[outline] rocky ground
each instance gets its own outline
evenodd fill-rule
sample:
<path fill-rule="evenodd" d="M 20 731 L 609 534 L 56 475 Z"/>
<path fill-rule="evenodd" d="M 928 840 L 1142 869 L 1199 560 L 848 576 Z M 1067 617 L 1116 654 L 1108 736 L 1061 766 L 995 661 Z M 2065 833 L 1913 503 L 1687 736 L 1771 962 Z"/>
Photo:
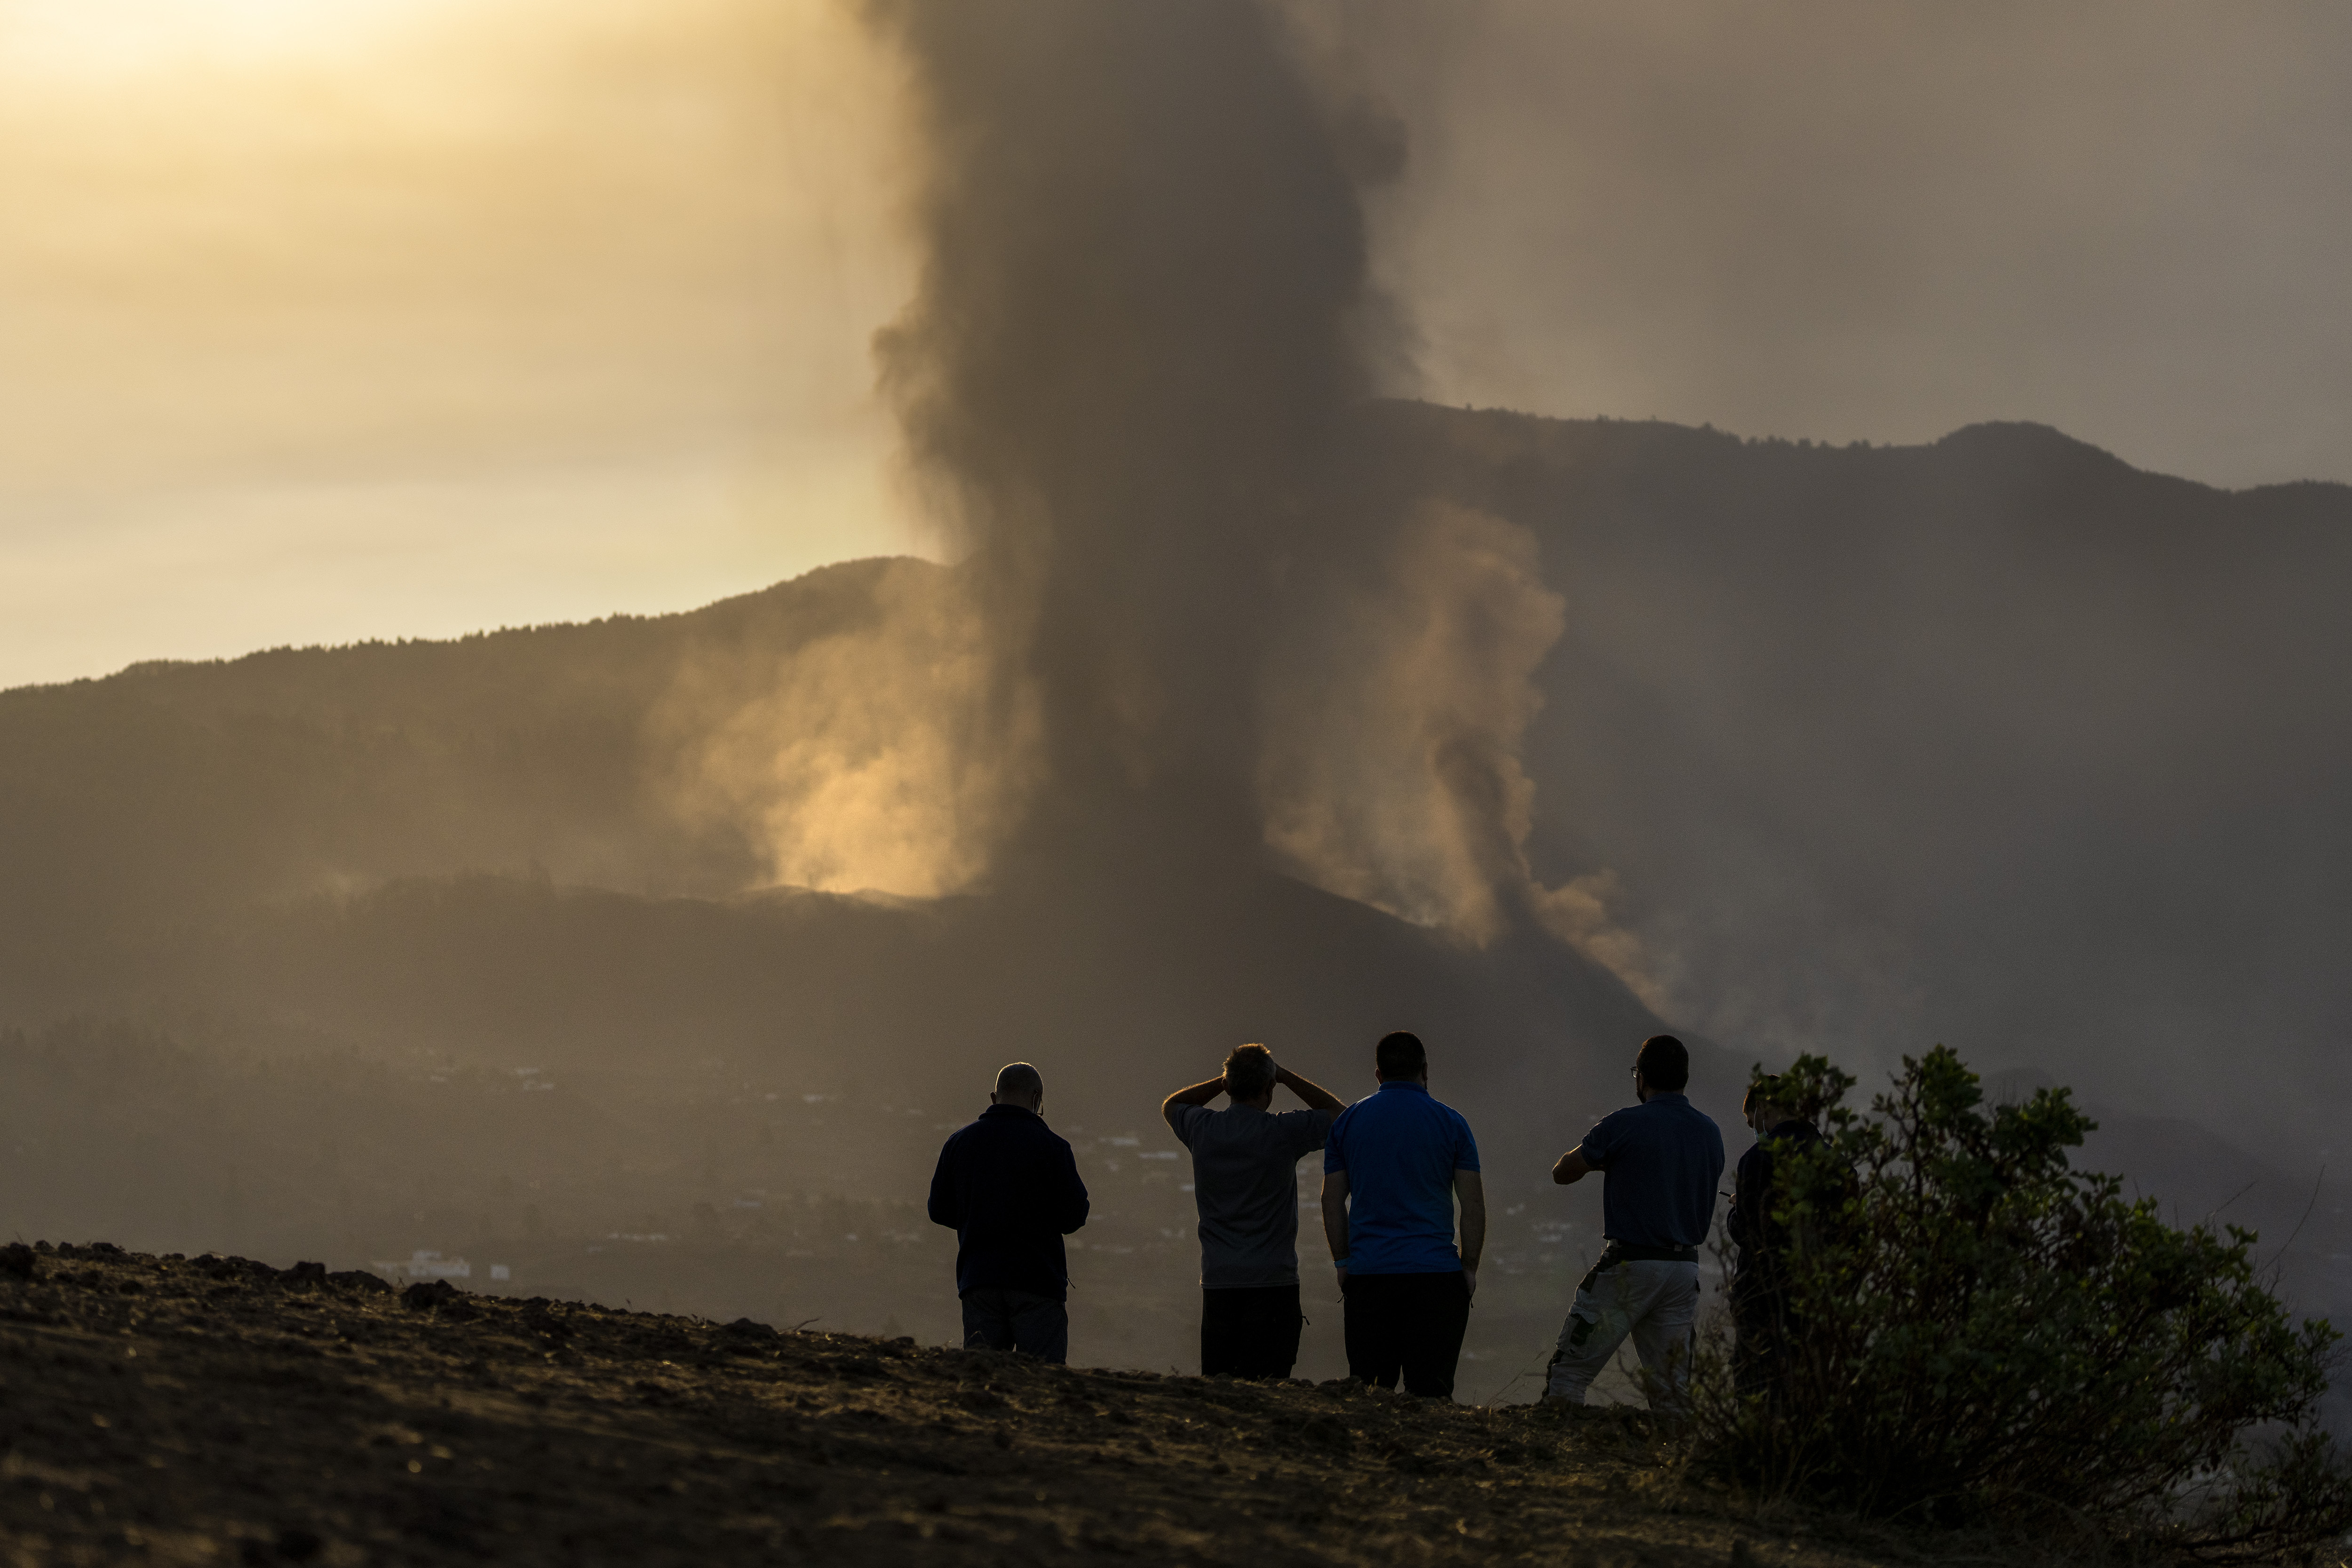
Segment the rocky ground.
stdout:
<path fill-rule="evenodd" d="M 1522 1562 L 1594 1568 L 1648 1563 L 1819 1565 L 1927 1561 L 1933 1545 L 1752 1507 L 1677 1473 L 1635 1413 L 1440 1405 L 1337 1383 L 1271 1384 L 1042 1366 L 1014 1358 L 890 1341 L 457 1293 L 440 1283 L 397 1291 L 373 1275 L 47 1245 L 0 1248 L 0 1560 L 9 1564 L 365 1563 L 1044 1564 L 1113 1559 L 1248 1565 Z"/>

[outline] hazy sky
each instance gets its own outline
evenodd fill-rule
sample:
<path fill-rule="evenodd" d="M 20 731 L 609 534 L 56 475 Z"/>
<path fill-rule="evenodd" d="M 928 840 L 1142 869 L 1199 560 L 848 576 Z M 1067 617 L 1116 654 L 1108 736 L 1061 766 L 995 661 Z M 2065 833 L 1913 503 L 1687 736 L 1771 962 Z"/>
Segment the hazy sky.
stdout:
<path fill-rule="evenodd" d="M 2352 478 L 2352 6 L 2270 0 L 1801 0 L 1769 5 L 1740 0 L 1489 1 L 1462 7 L 1440 51 L 1405 47 L 1431 7 L 1394 5 L 1373 37 L 1413 125 L 1415 166 L 1390 216 L 1389 266 L 1423 327 L 1430 395 L 1553 413 L 1709 421 L 1743 434 L 1916 443 L 1976 420 L 2048 422 L 2141 466 L 2231 488 L 2294 478 Z"/>
<path fill-rule="evenodd" d="M 131 660 L 685 607 L 837 558 L 919 545 L 888 476 L 891 431 L 871 392 L 866 341 L 912 291 L 910 252 L 895 236 L 897 79 L 830 0 L 0 0 L 0 685 L 105 672 Z M 1418 390 L 1444 401 L 1709 422 L 1750 434 L 1919 441 L 1982 417 L 2040 418 L 2149 467 L 2230 485 L 2352 474 L 2352 10 L 2335 4 L 1639 0 L 1392 0 L 1321 11 L 1322 31 L 1410 122 L 1408 173 L 1376 205 L 1378 269 L 1421 325 Z"/>
<path fill-rule="evenodd" d="M 881 473 L 891 434 L 870 397 L 866 341 L 910 290 L 907 259 L 885 237 L 891 98 L 853 21 L 824 0 L 0 0 L 0 685 L 107 671 L 132 659 L 687 607 L 843 557 L 903 548 Z"/>

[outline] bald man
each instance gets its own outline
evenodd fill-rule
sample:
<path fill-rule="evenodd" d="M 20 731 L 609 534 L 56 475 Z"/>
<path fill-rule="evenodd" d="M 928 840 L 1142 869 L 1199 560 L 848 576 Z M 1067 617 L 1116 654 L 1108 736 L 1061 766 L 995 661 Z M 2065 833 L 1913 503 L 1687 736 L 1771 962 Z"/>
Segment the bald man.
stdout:
<path fill-rule="evenodd" d="M 1067 1279 L 1064 1237 L 1084 1226 L 1090 1205 L 1070 1146 L 1043 1122 L 1043 1078 L 1033 1065 L 1018 1061 L 1001 1069 L 986 1112 L 949 1137 L 941 1152 L 929 1195 L 929 1218 L 958 1232 L 957 1278 L 966 1347 L 1013 1350 L 1059 1364 L 1067 1359 Z"/>

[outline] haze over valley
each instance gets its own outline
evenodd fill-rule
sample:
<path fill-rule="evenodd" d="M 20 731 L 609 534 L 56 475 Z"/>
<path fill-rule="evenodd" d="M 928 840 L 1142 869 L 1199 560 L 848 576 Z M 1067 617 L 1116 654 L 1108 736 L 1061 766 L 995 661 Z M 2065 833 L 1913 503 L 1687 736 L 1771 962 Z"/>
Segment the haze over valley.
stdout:
<path fill-rule="evenodd" d="M 2343 405 L 2281 390 L 2325 437 L 2145 458 L 2186 416 L 2146 389 L 2102 406 L 2142 447 L 2120 457 L 2039 418 L 2089 395 L 1992 374 L 1954 347 L 1971 400 L 1909 382 L 1896 428 L 1818 442 L 1794 350 L 1789 424 L 1717 430 L 1679 346 L 1655 378 L 1618 384 L 1684 398 L 1682 422 L 1628 405 L 1596 417 L 1464 406 L 1511 386 L 1527 403 L 1590 416 L 1524 365 L 1505 376 L 1463 325 L 1473 268 L 1431 225 L 1490 118 L 1461 107 L 1463 75 L 1517 39 L 1601 42 L 1528 11 L 1469 7 L 1459 31 L 1387 7 L 887 2 L 784 9 L 757 58 L 790 61 L 795 132 L 739 144 L 835 146 L 813 129 L 858 121 L 839 255 L 887 254 L 834 288 L 780 262 L 768 282 L 713 281 L 707 300 L 800 287 L 805 336 L 755 312 L 633 319 L 675 377 L 632 385 L 546 443 L 553 489 L 599 498 L 585 531 L 660 563 L 663 614 L 534 610 L 593 592 L 638 611 L 627 570 L 419 625 L 385 618 L 429 601 L 439 552 L 498 486 L 446 513 L 401 493 L 430 549 L 388 553 L 386 595 L 297 642 L 234 658 L 161 658 L 0 690 L 0 1224 L 10 1234 L 337 1268 L 464 1258 L 473 1288 L 952 1338 L 951 1240 L 920 1200 L 940 1140 L 982 1105 L 991 1074 L 1016 1058 L 1043 1069 L 1049 1121 L 1079 1148 L 1095 1218 L 1074 1238 L 1074 1355 L 1114 1365 L 1188 1365 L 1198 1308 L 1189 1163 L 1156 1113 L 1237 1043 L 1257 1040 L 1347 1099 L 1370 1088 L 1370 1043 L 1410 1027 L 1429 1041 L 1434 1087 L 1476 1130 L 1496 1216 L 1462 1393 L 1528 1398 L 1574 1280 L 1598 1248 L 1597 1191 L 1555 1189 L 1550 1160 L 1619 1101 L 1635 1042 L 1671 1027 L 1696 1047 L 1694 1098 L 1736 1136 L 1749 1066 L 1823 1051 L 1864 1079 L 1937 1042 L 1984 1071 L 1996 1093 L 2057 1080 L 2097 1110 L 2091 1164 L 2122 1170 L 2185 1220 L 2212 1214 L 2261 1229 L 2300 1309 L 2352 1321 L 2352 1229 L 2333 1147 L 2352 1089 L 2352 489 L 2319 469 Z M 657 447 L 764 406 L 761 467 L 791 505 L 709 525 L 761 542 L 731 557 L 633 510 L 646 490 L 578 479 L 595 428 Z M 308 457 L 268 461 L 269 432 L 298 431 L 260 395 L 202 460 L 160 438 L 142 453 L 137 507 L 276 483 L 337 442 L 287 435 Z M 401 436 L 354 404 L 320 417 L 431 468 L 455 450 L 447 408 Z M 711 0 L 662 69 L 677 83 L 712 70 L 750 24 Z M 757 378 L 799 363 L 810 387 L 799 412 L 719 395 L 709 353 Z M 1339 1327 L 1318 1258 L 1303 1373 L 1333 1375 Z M 16 466 L 26 519 L 94 478 Z M 1780 330 L 1755 326 L 1724 405 L 1761 418 L 1770 404 L 1744 378 Z M 731 236 L 740 170 L 677 201 Z M 1691 41 L 1623 20 L 1625 58 L 1682 60 Z M 692 90 L 733 107 L 770 90 L 756 69 Z M 26 626 L 130 614 L 102 590 Z M 560 576 L 597 552 L 527 535 Z M 600 12 L 612 37 L 651 25 L 627 5 Z M 1857 58 L 1905 54 L 1891 36 L 1860 37 Z M 1530 341 L 1570 330 L 1529 300 Z"/>
<path fill-rule="evenodd" d="M 1600 562 L 1627 613 L 1551 568 L 1570 627 L 1530 672 L 1543 700 L 1525 735 L 1530 880 L 1591 896 L 1578 946 L 1523 910 L 1481 937 L 1326 891 L 1115 786 L 1079 792 L 974 864 L 928 827 L 861 851 L 852 832 L 813 891 L 805 815 L 841 791 L 814 762 L 747 784 L 726 773 L 740 725 L 855 777 L 905 774 L 972 694 L 947 659 L 850 703 L 830 672 L 884 670 L 965 591 L 956 571 L 910 560 L 848 563 L 688 616 L 158 667 L 0 698 L 12 912 L 5 967 L 14 1229 L 172 1249 L 396 1261 L 423 1247 L 514 1269 L 514 1288 L 861 1329 L 950 1333 L 949 1238 L 919 1205 L 940 1130 L 971 1115 L 1000 1058 L 1045 1064 L 1055 1123 L 1086 1149 L 1098 1215 L 1078 1240 L 1078 1331 L 1091 1357 L 1182 1363 L 1192 1264 L 1188 1169 L 1153 1109 L 1230 1041 L 1261 1037 L 1347 1095 L 1365 1091 L 1367 1042 L 1401 1019 L 1431 1038 L 1443 1089 L 1478 1127 L 1498 1196 L 1497 1284 L 1465 1388 L 1516 1375 L 1595 1240 L 1597 1210 L 1544 1180 L 1549 1156 L 1614 1101 L 1626 1042 L 1668 1023 L 1715 1043 L 1699 1097 L 1729 1124 L 1748 1061 L 1820 1048 L 1861 1069 L 1942 1039 L 1984 1068 L 2074 1082 L 2109 1123 L 2092 1152 L 2196 1216 L 2213 1207 L 2295 1242 L 2291 1277 L 2318 1302 L 2347 1288 L 2336 1179 L 2298 1231 L 2327 1148 L 2324 1098 L 2284 1106 L 2262 1087 L 2342 1005 L 2327 953 L 2348 929 L 2339 886 L 2309 873 L 2341 850 L 2342 752 L 2245 697 L 2346 667 L 2336 622 L 2276 611 L 2342 583 L 2352 494 L 2326 486 L 2230 495 L 2141 474 L 2047 430 L 1987 426 L 1926 448 L 1827 450 L 1637 423 L 1571 424 L 1389 404 L 1366 416 L 1367 460 L 1528 529 L 1544 563 Z M 2203 1043 L 2231 1031 L 2252 974 L 2278 1043 L 2245 1036 L 2209 1068 Z M 1657 638 L 1643 600 L 1708 605 L 1713 635 Z M 1664 689 L 1707 722 L 1664 723 L 1643 696 Z M 2116 689 L 2172 666 L 2138 712 Z M 2053 593 L 2070 572 L 2105 578 L 2099 595 Z M 2196 667 L 2226 657 L 2242 679 L 2200 683 Z M 2259 792 L 2261 811 L 2214 811 L 2215 798 Z M 2131 513 L 2129 555 L 2101 521 Z"/>

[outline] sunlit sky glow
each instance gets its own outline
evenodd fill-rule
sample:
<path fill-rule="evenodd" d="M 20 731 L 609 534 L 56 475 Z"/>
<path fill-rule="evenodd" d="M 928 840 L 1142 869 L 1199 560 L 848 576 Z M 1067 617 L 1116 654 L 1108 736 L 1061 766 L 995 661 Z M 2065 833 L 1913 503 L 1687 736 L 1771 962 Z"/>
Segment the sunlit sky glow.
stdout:
<path fill-rule="evenodd" d="M 121 78 L 211 66 L 246 67 L 354 54 L 380 45 L 386 35 L 403 26 L 439 20 L 456 0 L 16 0 L 0 12 L 0 44 L 14 74 Z"/>
<path fill-rule="evenodd" d="M 101 673 L 142 657 L 214 657 L 276 644 L 456 634 L 489 626 L 685 608 L 844 556 L 911 547 L 888 475 L 889 429 L 872 396 L 866 343 L 909 288 L 890 221 L 891 82 L 841 11 L 819 0 L 313 0 L 310 3 L 0 0 L 0 685 Z"/>
<path fill-rule="evenodd" d="M 895 226 L 904 163 L 895 68 L 867 46 L 845 0 L 0 0 L 0 686 L 103 673 L 133 660 L 688 607 L 843 557 L 925 545 L 890 475 L 890 425 L 873 394 L 867 342 L 909 292 L 914 263 Z M 1736 0 L 1485 0 L 1392 7 L 1295 0 L 1407 117 L 1414 149 L 1405 182 L 1375 209 L 1382 274 L 1422 326 L 1419 391 L 1444 401 L 1713 423 L 1742 433 L 1916 441 L 1982 417 L 2042 418 L 2142 465 L 2227 484 L 2352 476 L 2352 9 L 2326 0 L 1985 0 L 1963 8 L 1828 0 L 1759 8 Z"/>

